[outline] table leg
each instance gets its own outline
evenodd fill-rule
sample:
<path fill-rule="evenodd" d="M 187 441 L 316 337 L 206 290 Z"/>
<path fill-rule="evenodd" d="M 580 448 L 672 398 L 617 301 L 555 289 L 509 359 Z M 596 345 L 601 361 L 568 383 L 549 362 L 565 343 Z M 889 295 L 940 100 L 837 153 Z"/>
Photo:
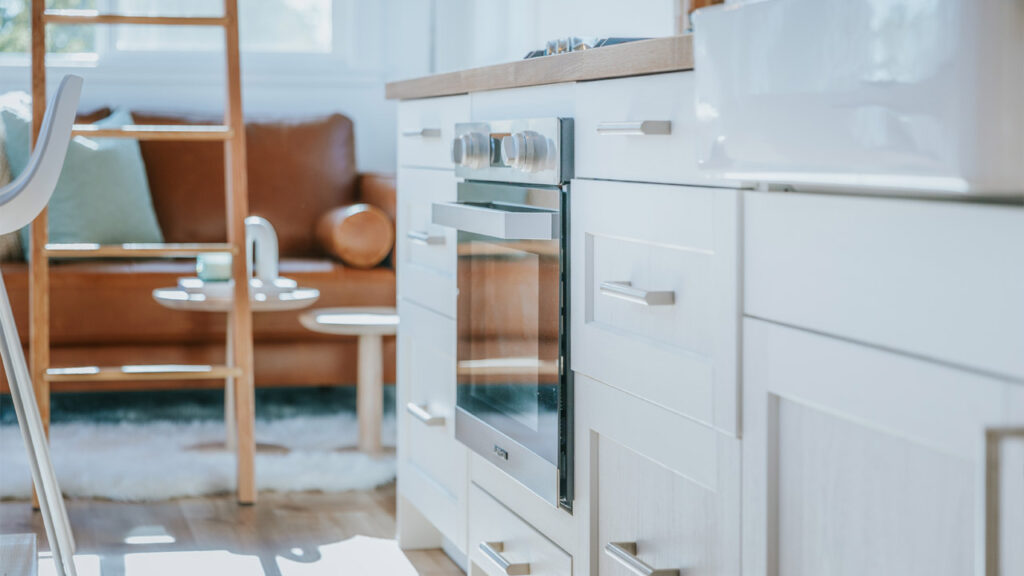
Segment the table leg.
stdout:
<path fill-rule="evenodd" d="M 382 335 L 361 335 L 358 342 L 357 391 L 357 412 L 359 431 L 359 450 L 369 453 L 378 453 L 381 448 L 381 423 L 383 407 L 382 388 L 383 380 Z"/>

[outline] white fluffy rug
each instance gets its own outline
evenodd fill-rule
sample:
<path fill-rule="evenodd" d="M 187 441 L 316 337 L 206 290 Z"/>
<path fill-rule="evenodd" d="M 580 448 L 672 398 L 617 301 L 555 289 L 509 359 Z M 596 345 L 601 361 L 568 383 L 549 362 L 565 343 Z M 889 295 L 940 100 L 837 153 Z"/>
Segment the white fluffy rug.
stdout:
<path fill-rule="evenodd" d="M 130 501 L 148 501 L 231 492 L 235 486 L 235 458 L 231 452 L 190 450 L 198 444 L 222 441 L 225 435 L 223 422 L 159 422 L 144 424 L 54 424 L 51 429 L 51 450 L 58 479 L 65 494 L 75 498 L 100 498 Z M 255 464 L 258 489 L 283 492 L 316 490 L 330 492 L 370 488 L 390 482 L 395 476 L 395 462 L 392 456 L 371 457 L 354 451 L 338 451 L 356 445 L 357 423 L 354 415 L 304 417 L 256 422 L 257 442 L 286 446 L 290 453 L 257 453 Z M 0 426 L 0 499 L 24 499 L 30 496 L 31 481 L 25 449 L 17 425 Z M 394 446 L 394 418 L 385 418 L 382 432 L 385 445 Z"/>

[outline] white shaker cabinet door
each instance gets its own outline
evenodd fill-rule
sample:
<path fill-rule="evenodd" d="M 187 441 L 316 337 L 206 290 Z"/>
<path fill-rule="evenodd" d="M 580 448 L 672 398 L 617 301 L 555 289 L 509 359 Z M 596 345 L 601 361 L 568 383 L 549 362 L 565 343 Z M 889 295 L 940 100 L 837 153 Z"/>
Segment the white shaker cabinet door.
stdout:
<path fill-rule="evenodd" d="M 864 576 L 991 576 L 998 573 L 985 570 L 986 532 L 1004 545 L 998 555 L 1007 575 L 1020 573 L 1020 548 L 1024 507 L 1024 466 L 1017 440 L 1007 439 L 1000 448 L 1005 457 L 997 474 L 1002 481 L 1000 515 L 986 509 L 986 433 L 1021 423 L 1022 386 L 1012 383 L 759 320 L 744 321 L 744 399 L 743 488 L 744 574 L 751 576 Z"/>
<path fill-rule="evenodd" d="M 403 500 L 415 506 L 416 512 L 461 550 L 465 549 L 467 468 L 468 462 L 465 448 L 454 438 L 455 388 L 455 321 L 406 300 L 399 300 L 400 327 L 397 340 L 398 414 L 399 430 L 398 455 L 398 491 Z"/>

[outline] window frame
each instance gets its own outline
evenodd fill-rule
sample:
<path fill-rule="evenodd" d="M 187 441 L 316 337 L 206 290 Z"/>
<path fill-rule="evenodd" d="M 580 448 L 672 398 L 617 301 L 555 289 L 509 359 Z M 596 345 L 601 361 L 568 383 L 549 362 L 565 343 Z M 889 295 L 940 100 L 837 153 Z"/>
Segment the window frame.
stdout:
<path fill-rule="evenodd" d="M 221 84 L 224 78 L 224 59 L 209 57 L 222 51 L 142 50 L 123 50 L 116 47 L 117 38 L 110 25 L 96 25 L 96 43 L 94 52 L 73 54 L 47 54 L 47 67 L 62 71 L 77 71 L 115 81 L 150 82 L 185 82 L 202 85 Z M 356 45 L 359 4 L 356 0 L 332 0 L 331 52 L 279 52 L 242 50 L 242 61 L 247 81 L 281 83 L 301 79 L 307 86 L 311 77 L 345 77 L 345 83 L 377 81 L 380 74 L 372 67 L 354 65 L 363 51 Z M 32 57 L 25 53 L 2 53 L 0 57 L 0 70 L 7 70 L 13 75 L 28 72 Z M 114 0 L 96 0 L 99 11 L 108 11 Z"/>

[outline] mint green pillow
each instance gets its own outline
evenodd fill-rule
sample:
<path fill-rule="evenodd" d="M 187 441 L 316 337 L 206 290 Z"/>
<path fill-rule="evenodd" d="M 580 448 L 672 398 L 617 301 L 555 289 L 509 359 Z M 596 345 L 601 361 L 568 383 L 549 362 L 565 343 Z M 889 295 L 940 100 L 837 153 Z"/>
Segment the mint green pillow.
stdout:
<path fill-rule="evenodd" d="M 163 242 L 163 237 L 153 206 L 147 178 L 138 142 L 130 139 L 92 139 L 79 136 L 72 140 L 56 189 L 49 205 L 49 241 L 55 243 L 93 243 L 106 244 Z M 7 133 L 7 151 L 12 173 L 15 178 L 25 169 L 28 160 L 30 120 L 16 110 L 3 107 L 0 111 Z M 132 123 L 132 117 L 126 109 L 118 109 L 107 118 L 95 123 L 99 126 L 114 127 Z M 28 258 L 28 229 L 22 231 L 22 241 Z"/>

